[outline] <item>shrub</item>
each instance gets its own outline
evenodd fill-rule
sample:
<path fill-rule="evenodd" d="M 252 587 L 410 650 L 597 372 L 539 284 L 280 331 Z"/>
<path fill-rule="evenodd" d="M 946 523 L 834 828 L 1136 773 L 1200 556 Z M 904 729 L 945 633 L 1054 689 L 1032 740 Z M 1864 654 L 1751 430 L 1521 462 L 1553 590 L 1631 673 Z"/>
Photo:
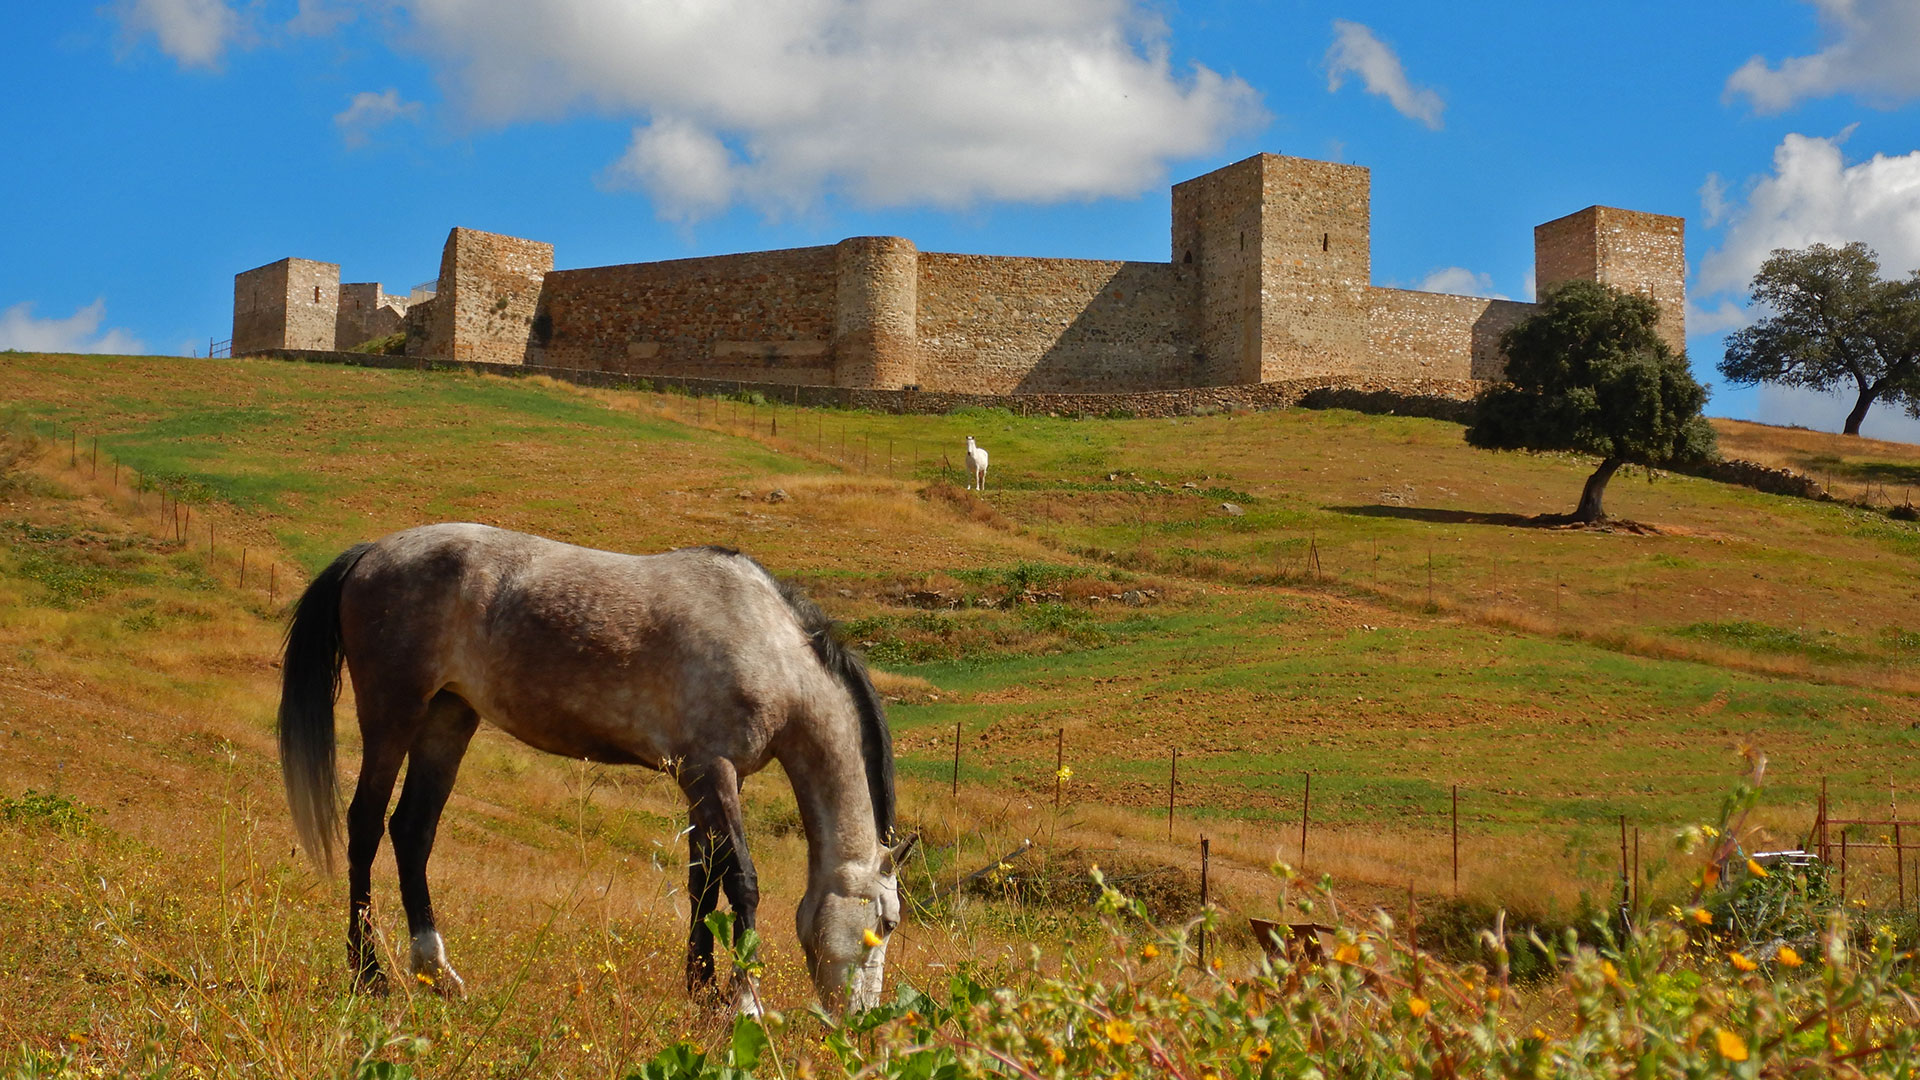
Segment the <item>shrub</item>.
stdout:
<path fill-rule="evenodd" d="M 98 810 L 70 797 L 54 793 L 44 793 L 29 789 L 19 798 L 0 797 L 0 817 L 11 824 L 34 825 L 62 833 L 78 834 L 88 831 Z"/>

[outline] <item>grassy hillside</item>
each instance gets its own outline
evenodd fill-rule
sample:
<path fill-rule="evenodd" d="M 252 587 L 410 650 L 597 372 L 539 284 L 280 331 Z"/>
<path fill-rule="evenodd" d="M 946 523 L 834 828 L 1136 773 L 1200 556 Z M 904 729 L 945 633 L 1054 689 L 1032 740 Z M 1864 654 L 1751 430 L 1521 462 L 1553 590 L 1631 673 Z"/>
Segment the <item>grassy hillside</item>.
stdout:
<path fill-rule="evenodd" d="M 467 518 L 625 551 L 722 542 L 803 580 L 886 672 L 909 819 L 929 831 L 928 877 L 948 881 L 1036 834 L 1046 854 L 1020 871 L 1116 865 L 1177 897 L 1192 877 L 1155 878 L 1152 863 L 1190 869 L 1196 832 L 1214 837 L 1215 894 L 1246 913 L 1269 905 L 1268 861 L 1297 858 L 1302 773 L 1313 773 L 1308 868 L 1332 873 L 1351 901 L 1450 890 L 1447 810 L 1460 786 L 1466 892 L 1541 912 L 1608 896 L 1622 813 L 1646 835 L 1646 873 L 1671 890 L 1660 851 L 1673 827 L 1709 817 L 1743 744 L 1774 761 L 1755 845 L 1796 841 L 1824 776 L 1840 809 L 1877 816 L 1916 788 L 1920 529 L 1874 512 L 1770 496 L 1683 477 L 1621 477 L 1608 503 L 1637 529 L 1543 529 L 1529 518 L 1571 506 L 1588 465 L 1572 457 L 1483 454 L 1440 421 L 1300 411 L 1151 421 L 972 415 L 897 418 L 581 389 L 549 382 L 244 361 L 8 355 L 0 370 L 6 422 L 42 439 L 22 479 L 0 499 L 0 758 L 0 907 L 10 928 L 0 961 L 34 1005 L 0 1006 L 0 1042 L 119 1039 L 111 1060 L 136 1060 L 144 1038 L 179 1043 L 182 1009 L 207 1031 L 192 1060 L 269 1052 L 290 1063 L 336 1060 L 381 1030 L 448 1031 L 429 1058 L 511 1072 L 527 1053 L 553 1054 L 534 1070 L 616 1071 L 651 1045 L 708 1024 L 677 993 L 681 875 L 677 795 L 653 775 L 560 762 L 483 733 L 465 769 L 436 853 L 437 904 L 476 1000 L 450 1008 L 421 998 L 350 1007 L 336 999 L 341 891 L 293 858 L 271 746 L 279 620 L 289 592 L 345 545 L 424 521 Z M 895 970 L 921 981 L 961 963 L 998 964 L 1025 940 L 1075 932 L 1082 915 L 1040 904 L 935 905 L 902 934 Z M 807 999 L 788 928 L 804 853 L 782 783 L 749 786 L 777 1001 Z M 1912 449 L 1794 433 L 1781 447 L 1887 477 L 1916 467 Z M 972 433 L 994 454 L 988 493 L 960 491 L 957 448 Z M 1173 839 L 1165 821 L 1169 755 L 1182 753 Z M 1054 814 L 1055 756 L 1062 729 L 1071 779 Z M 947 795 L 956 724 L 962 736 L 962 791 Z M 382 859 L 380 904 L 397 921 L 389 861 Z"/>

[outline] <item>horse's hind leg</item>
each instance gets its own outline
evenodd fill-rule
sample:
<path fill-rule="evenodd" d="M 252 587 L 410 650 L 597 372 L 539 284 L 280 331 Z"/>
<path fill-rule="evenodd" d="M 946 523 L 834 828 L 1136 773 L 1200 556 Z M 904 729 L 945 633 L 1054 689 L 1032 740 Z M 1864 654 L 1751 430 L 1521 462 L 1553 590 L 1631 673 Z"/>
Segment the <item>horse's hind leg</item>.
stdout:
<path fill-rule="evenodd" d="M 478 715 L 464 700 L 443 690 L 430 701 L 427 718 L 409 749 L 406 779 L 390 824 L 402 898 L 411 936 L 411 965 L 415 975 L 443 994 L 463 994 L 464 983 L 446 959 L 444 940 L 437 931 L 429 893 L 426 870 L 439 819 L 452 790 L 458 768 L 478 723 Z"/>
<path fill-rule="evenodd" d="M 373 943 L 370 911 L 371 895 L 371 867 L 384 833 L 386 808 L 407 748 L 404 740 L 406 732 L 369 724 L 363 718 L 362 729 L 364 743 L 361 768 L 355 792 L 347 813 L 350 908 L 348 932 L 348 963 L 355 983 L 365 990 L 378 991 L 385 989 L 385 981 Z"/>
<path fill-rule="evenodd" d="M 720 892 L 724 890 L 734 914 L 734 945 L 755 923 L 758 900 L 757 876 L 746 845 L 740 802 L 740 780 L 731 762 L 723 760 L 683 768 L 679 780 L 690 806 L 689 861 L 689 895 L 692 909 L 687 961 L 688 990 L 695 993 L 711 985 L 714 978 L 713 937 L 704 920 L 716 908 Z M 735 971 L 735 1007 L 742 1012 L 759 1013 L 757 987 L 749 974 Z"/>

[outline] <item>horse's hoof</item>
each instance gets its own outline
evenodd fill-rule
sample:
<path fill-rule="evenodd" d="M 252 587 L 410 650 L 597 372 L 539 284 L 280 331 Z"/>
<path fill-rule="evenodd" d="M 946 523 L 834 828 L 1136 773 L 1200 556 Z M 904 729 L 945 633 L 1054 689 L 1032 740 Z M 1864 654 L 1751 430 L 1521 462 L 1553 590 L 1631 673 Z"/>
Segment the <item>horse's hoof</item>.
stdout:
<path fill-rule="evenodd" d="M 464 998 L 466 993 L 463 979 L 449 966 L 442 966 L 436 971 L 416 971 L 414 977 L 417 985 L 450 1000 Z"/>
<path fill-rule="evenodd" d="M 742 977 L 735 979 L 732 987 L 733 1013 L 737 1016 L 745 1016 L 757 1019 L 761 1017 L 764 1011 L 758 989 L 757 980 Z"/>
<path fill-rule="evenodd" d="M 353 980 L 353 991 L 358 994 L 377 997 L 383 997 L 389 992 L 390 986 L 384 971 L 376 966 L 371 968 L 364 968 L 357 972 Z"/>
<path fill-rule="evenodd" d="M 415 935 L 412 942 L 412 966 L 415 980 L 422 987 L 448 998 L 459 998 L 465 995 L 464 982 L 447 960 L 443 938 L 436 931 L 428 930 Z"/>

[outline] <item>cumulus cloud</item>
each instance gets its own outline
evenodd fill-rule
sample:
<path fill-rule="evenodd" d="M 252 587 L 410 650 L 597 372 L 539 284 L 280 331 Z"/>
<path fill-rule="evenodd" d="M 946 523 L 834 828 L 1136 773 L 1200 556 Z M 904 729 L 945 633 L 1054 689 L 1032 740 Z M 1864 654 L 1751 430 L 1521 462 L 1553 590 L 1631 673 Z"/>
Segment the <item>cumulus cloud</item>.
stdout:
<path fill-rule="evenodd" d="M 1491 275 L 1483 272 L 1475 272 L 1463 267 L 1454 266 L 1434 270 L 1413 288 L 1420 291 L 1506 300 L 1510 298 L 1494 290 Z"/>
<path fill-rule="evenodd" d="M 480 123 L 501 124 L 588 109 L 644 117 L 602 182 L 641 188 L 668 218 L 694 219 L 742 201 L 778 212 L 836 192 L 868 205 L 964 206 L 982 200 L 1050 201 L 1136 194 L 1162 182 L 1168 161 L 1208 153 L 1262 116 L 1256 94 L 1244 81 L 1201 67 L 1175 69 L 1163 25 L 1142 15 L 1139 0 L 996 0 L 959 4 L 943 0 L 623 0 L 419 0 L 408 5 L 412 44 L 439 61 L 452 98 Z"/>
<path fill-rule="evenodd" d="M 1744 292 L 1754 274 L 1773 249 L 1864 241 L 1878 252 L 1886 275 L 1901 275 L 1920 267 L 1920 151 L 1898 156 L 1875 155 L 1872 159 L 1848 165 L 1841 150 L 1847 133 L 1829 139 L 1789 133 L 1775 150 L 1772 173 L 1753 179 L 1743 202 L 1727 202 L 1721 207 L 1728 223 L 1722 244 L 1702 258 L 1695 291 L 1703 296 Z"/>
<path fill-rule="evenodd" d="M 243 32 L 241 18 L 225 0 L 122 0 L 118 12 L 124 32 L 135 40 L 151 34 L 162 52 L 187 67 L 213 67 L 226 47 Z"/>
<path fill-rule="evenodd" d="M 1815 54 L 1787 58 L 1776 66 L 1756 54 L 1728 79 L 1724 93 L 1729 100 L 1744 94 L 1755 110 L 1767 114 L 1781 111 L 1804 99 L 1856 92 L 1880 104 L 1892 106 L 1920 96 L 1920 6 L 1912 0 L 1808 0 L 1816 7 L 1826 44 Z"/>
<path fill-rule="evenodd" d="M 1334 20 L 1335 41 L 1326 57 L 1330 92 L 1339 91 L 1347 74 L 1359 75 L 1366 92 L 1387 98 L 1396 110 L 1434 130 L 1441 129 L 1445 103 L 1436 91 L 1411 84 L 1398 55 L 1365 25 L 1345 20 Z"/>
<path fill-rule="evenodd" d="M 355 94 L 347 108 L 334 116 L 334 122 L 348 148 L 364 146 L 376 130 L 397 121 L 418 121 L 422 111 L 421 103 L 401 100 L 397 89 L 389 88 L 379 93 L 365 91 Z"/>
<path fill-rule="evenodd" d="M 105 313 L 104 299 L 97 299 L 66 318 L 38 318 L 33 315 L 34 302 L 21 302 L 0 311 L 0 349 L 40 352 L 62 352 L 136 354 L 144 351 L 144 344 L 125 329 L 113 328 L 100 332 Z"/>

